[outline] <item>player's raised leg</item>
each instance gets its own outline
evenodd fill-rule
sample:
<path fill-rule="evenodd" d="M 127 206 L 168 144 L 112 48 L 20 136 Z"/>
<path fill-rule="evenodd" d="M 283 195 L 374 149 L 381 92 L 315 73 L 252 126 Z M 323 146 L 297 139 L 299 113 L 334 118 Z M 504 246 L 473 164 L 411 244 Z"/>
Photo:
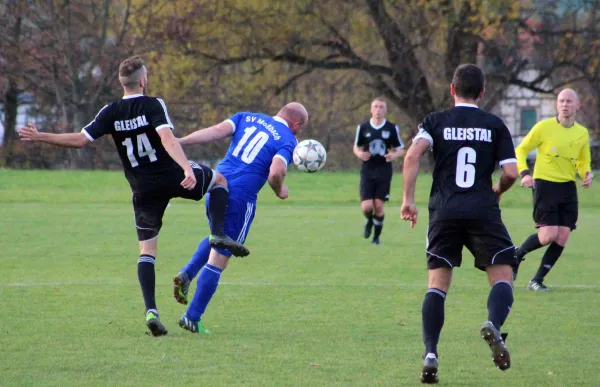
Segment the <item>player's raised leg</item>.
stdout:
<path fill-rule="evenodd" d="M 221 173 L 214 171 L 214 186 L 209 190 L 210 196 L 208 199 L 210 220 L 211 234 L 209 241 L 211 247 L 219 249 L 227 249 L 235 256 L 243 257 L 248 255 L 249 251 L 246 247 L 230 238 L 225 232 L 224 228 L 229 196 L 227 181 Z"/>
<path fill-rule="evenodd" d="M 439 379 L 438 374 L 438 351 L 437 346 L 439 342 L 441 331 L 444 325 L 445 311 L 445 299 L 450 286 L 452 275 L 452 269 L 448 267 L 439 267 L 429 270 L 429 274 L 428 289 L 425 295 L 422 307 L 422 317 L 423 339 L 425 346 L 424 362 L 421 374 L 421 382 L 427 384 L 433 384 L 438 383 Z"/>

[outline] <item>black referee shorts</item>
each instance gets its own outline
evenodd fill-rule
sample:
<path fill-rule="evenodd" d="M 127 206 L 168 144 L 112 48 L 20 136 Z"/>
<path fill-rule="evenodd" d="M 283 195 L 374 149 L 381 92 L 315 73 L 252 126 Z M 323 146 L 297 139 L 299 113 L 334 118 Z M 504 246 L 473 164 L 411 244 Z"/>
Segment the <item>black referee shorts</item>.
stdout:
<path fill-rule="evenodd" d="M 197 201 L 202 199 L 207 192 L 212 188 L 215 177 L 215 172 L 209 167 L 192 162 L 190 162 L 196 177 L 197 183 L 193 190 L 185 190 L 180 184 L 184 177 L 183 170 L 180 175 L 165 177 L 164 184 L 157 188 L 149 191 L 133 193 L 133 205 L 135 218 L 135 222 L 139 241 L 144 241 L 154 238 L 158 235 L 162 225 L 162 219 L 165 211 L 171 199 L 178 197 Z"/>
<path fill-rule="evenodd" d="M 576 185 L 574 181 L 561 183 L 553 182 L 539 179 L 535 179 L 535 186 L 533 190 L 533 201 L 534 205 L 533 214 L 533 218 L 538 228 L 544 226 L 563 226 L 568 227 L 572 230 L 576 229 L 578 214 L 578 198 Z"/>
<path fill-rule="evenodd" d="M 428 269 L 460 267 L 462 262 L 462 250 L 465 245 L 475 258 L 474 266 L 481 270 L 485 270 L 487 266 L 499 264 L 514 265 L 516 261 L 515 247 L 503 222 L 499 218 L 494 220 L 461 219 L 436 221 L 430 222 L 427 233 L 427 245 L 426 252 Z"/>
<path fill-rule="evenodd" d="M 377 199 L 384 201 L 388 201 L 389 199 L 391 183 L 391 178 L 369 178 L 361 175 L 360 186 L 360 195 L 361 201 Z"/>

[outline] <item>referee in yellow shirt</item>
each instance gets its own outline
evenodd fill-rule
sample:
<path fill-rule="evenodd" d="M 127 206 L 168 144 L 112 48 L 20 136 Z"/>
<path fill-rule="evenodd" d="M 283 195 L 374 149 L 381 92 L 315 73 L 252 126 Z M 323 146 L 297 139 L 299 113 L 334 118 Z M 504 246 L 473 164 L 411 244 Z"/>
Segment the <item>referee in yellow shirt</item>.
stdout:
<path fill-rule="evenodd" d="M 583 186 L 588 189 L 592 182 L 590 147 L 587 129 L 575 121 L 576 113 L 580 106 L 579 98 L 573 89 L 564 89 L 558 95 L 556 104 L 558 116 L 538 122 L 531 130 L 520 145 L 516 148 L 516 152 L 522 187 L 533 188 L 534 205 L 533 218 L 539 231 L 529 237 L 516 251 L 520 263 L 526 254 L 543 246 L 550 245 L 544 254 L 538 271 L 529 283 L 528 289 L 538 291 L 549 291 L 543 283 L 545 277 L 558 260 L 567 242 L 571 231 L 575 229 L 578 216 L 578 200 L 575 182 L 577 173 L 583 180 Z M 528 154 L 537 147 L 536 165 L 532 177 L 527 167 L 526 159 Z M 515 280 L 518 267 L 514 269 Z"/>

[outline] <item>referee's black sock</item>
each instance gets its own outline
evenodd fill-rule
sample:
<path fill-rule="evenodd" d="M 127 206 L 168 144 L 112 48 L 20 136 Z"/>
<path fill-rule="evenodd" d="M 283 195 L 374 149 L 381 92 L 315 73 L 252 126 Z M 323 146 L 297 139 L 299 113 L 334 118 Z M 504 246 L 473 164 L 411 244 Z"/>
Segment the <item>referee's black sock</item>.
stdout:
<path fill-rule="evenodd" d="M 225 220 L 228 203 L 228 188 L 219 184 L 210 190 L 209 205 L 209 209 L 211 234 L 217 236 L 225 236 L 224 227 Z"/>
<path fill-rule="evenodd" d="M 137 268 L 138 268 L 138 277 L 141 287 L 146 309 L 146 311 L 152 310 L 155 311 L 157 310 L 155 299 L 155 257 L 145 254 L 139 256 Z"/>
<path fill-rule="evenodd" d="M 561 246 L 555 242 L 552 242 L 549 246 L 544 254 L 539 268 L 533 279 L 533 280 L 538 282 L 542 282 L 545 277 L 558 260 L 564 249 L 564 246 Z"/>
<path fill-rule="evenodd" d="M 506 281 L 497 281 L 492 287 L 490 291 L 487 303 L 488 313 L 488 320 L 493 323 L 496 328 L 500 330 L 510 312 L 514 299 L 512 285 Z"/>
<path fill-rule="evenodd" d="M 422 307 L 422 316 L 423 338 L 426 349 L 426 353 L 434 353 L 437 357 L 437 345 L 439 341 L 440 335 L 444 322 L 444 306 L 446 295 L 446 293 L 441 290 L 434 288 L 430 288 L 426 293 Z"/>
<path fill-rule="evenodd" d="M 368 211 L 363 211 L 363 213 L 365 217 L 368 221 L 368 222 L 372 223 L 373 219 L 373 215 L 374 213 L 372 209 Z"/>
<path fill-rule="evenodd" d="M 380 236 L 383 228 L 384 215 L 380 216 L 380 217 L 376 215 L 374 217 L 373 215 L 374 231 L 374 239 L 379 239 Z"/>
<path fill-rule="evenodd" d="M 537 233 L 530 235 L 516 251 L 517 258 L 523 258 L 526 254 L 542 247 L 543 247 L 539 240 L 538 234 Z"/>

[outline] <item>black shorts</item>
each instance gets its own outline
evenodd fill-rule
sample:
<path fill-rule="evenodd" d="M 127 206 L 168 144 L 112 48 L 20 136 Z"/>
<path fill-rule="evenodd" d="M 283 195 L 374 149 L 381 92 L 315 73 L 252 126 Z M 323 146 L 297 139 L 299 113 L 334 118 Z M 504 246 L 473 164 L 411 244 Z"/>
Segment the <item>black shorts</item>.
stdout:
<path fill-rule="evenodd" d="M 387 179 L 383 178 L 374 179 L 361 176 L 360 185 L 360 195 L 361 201 L 369 200 L 378 199 L 385 201 L 389 200 L 391 182 L 391 178 Z"/>
<path fill-rule="evenodd" d="M 196 177 L 197 183 L 193 190 L 184 189 L 180 184 L 183 179 L 183 173 L 175 178 L 170 177 L 165 179 L 165 184 L 161 187 L 151 191 L 133 193 L 133 205 L 135 217 L 135 223 L 139 241 L 148 240 L 157 237 L 162 226 L 162 219 L 165 211 L 171 199 L 178 197 L 197 201 L 202 199 L 207 192 L 212 188 L 216 174 L 211 168 L 195 163 L 191 162 Z"/>
<path fill-rule="evenodd" d="M 575 182 L 568 182 L 560 183 L 537 179 L 533 191 L 533 199 L 534 205 L 533 214 L 533 218 L 538 228 L 544 226 L 564 226 L 574 230 L 578 219 L 578 203 L 577 188 Z"/>
<path fill-rule="evenodd" d="M 491 220 L 458 219 L 456 220 L 443 220 L 430 222 L 427 233 L 427 263 L 428 269 L 435 269 L 445 267 L 449 268 L 461 266 L 463 246 L 467 247 L 475 259 L 474 266 L 484 271 L 487 266 L 502 264 L 512 265 L 516 264 L 515 247 L 506 228 L 501 219 Z"/>

